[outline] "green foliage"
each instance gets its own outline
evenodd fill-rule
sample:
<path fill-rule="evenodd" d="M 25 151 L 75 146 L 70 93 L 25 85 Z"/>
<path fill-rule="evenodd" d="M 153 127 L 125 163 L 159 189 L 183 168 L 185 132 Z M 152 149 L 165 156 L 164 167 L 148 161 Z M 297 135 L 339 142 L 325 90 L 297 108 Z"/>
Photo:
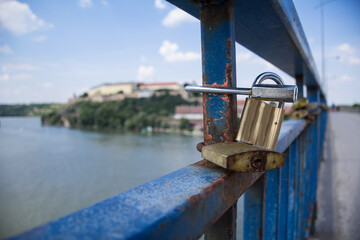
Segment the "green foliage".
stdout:
<path fill-rule="evenodd" d="M 80 110 L 79 119 L 79 121 L 80 125 L 86 127 L 90 127 L 94 125 L 95 121 L 94 116 L 96 110 L 95 108 L 91 108 L 85 107 Z"/>
<path fill-rule="evenodd" d="M 58 111 L 64 108 L 66 104 L 15 104 L 11 105 L 0 105 L 0 116 L 41 116 L 45 114 L 48 114 L 54 111 Z"/>
<path fill-rule="evenodd" d="M 67 120 L 71 127 L 93 128 L 106 129 L 113 129 L 139 131 L 143 128 L 149 126 L 156 128 L 160 127 L 169 128 L 169 125 L 167 121 L 163 119 L 175 112 L 175 106 L 180 105 L 187 105 L 192 104 L 185 100 L 179 95 L 174 96 L 165 91 L 161 95 L 148 98 L 125 98 L 124 100 L 98 103 L 87 101 L 80 102 L 69 105 L 61 111 L 57 111 L 60 117 L 55 117 L 54 113 L 48 114 L 43 116 L 44 122 L 48 124 L 61 124 L 61 117 Z M 188 121 L 184 126 L 184 129 L 191 129 L 191 125 Z"/>
<path fill-rule="evenodd" d="M 41 116 L 41 120 L 43 124 L 56 125 L 60 125 L 62 124 L 61 117 L 60 113 L 57 111 L 52 111 L 48 113 Z"/>
<path fill-rule="evenodd" d="M 183 130 L 187 130 L 191 131 L 193 130 L 192 125 L 188 119 L 182 118 L 181 117 L 179 125 L 179 129 Z"/>
<path fill-rule="evenodd" d="M 83 93 L 80 97 L 81 98 L 87 98 L 88 97 L 88 93 L 87 92 Z"/>

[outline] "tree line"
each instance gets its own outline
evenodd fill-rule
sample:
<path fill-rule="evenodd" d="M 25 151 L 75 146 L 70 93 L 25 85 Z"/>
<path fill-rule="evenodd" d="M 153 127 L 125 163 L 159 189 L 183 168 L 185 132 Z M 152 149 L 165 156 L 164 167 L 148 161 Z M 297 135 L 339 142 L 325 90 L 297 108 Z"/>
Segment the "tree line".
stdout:
<path fill-rule="evenodd" d="M 65 105 L 66 104 L 1 104 L 0 107 L 0 116 L 39 116 L 50 113 L 50 112 L 57 111 L 61 110 Z"/>
<path fill-rule="evenodd" d="M 120 101 L 112 101 L 99 103 L 87 101 L 78 102 L 76 103 L 67 105 L 64 109 L 52 111 L 42 116 L 42 121 L 44 124 L 57 125 L 64 125 L 66 120 L 68 127 L 79 128 L 110 129 L 119 130 L 139 131 L 143 128 L 149 126 L 155 128 L 169 128 L 169 116 L 175 113 L 175 107 L 178 105 L 186 105 L 197 104 L 197 102 L 191 102 L 184 99 L 179 95 L 170 95 L 167 91 L 163 94 L 158 96 L 154 95 L 149 98 L 126 98 Z M 179 124 L 179 128 L 184 129 L 191 129 L 191 125 L 189 121 L 182 119 Z"/>

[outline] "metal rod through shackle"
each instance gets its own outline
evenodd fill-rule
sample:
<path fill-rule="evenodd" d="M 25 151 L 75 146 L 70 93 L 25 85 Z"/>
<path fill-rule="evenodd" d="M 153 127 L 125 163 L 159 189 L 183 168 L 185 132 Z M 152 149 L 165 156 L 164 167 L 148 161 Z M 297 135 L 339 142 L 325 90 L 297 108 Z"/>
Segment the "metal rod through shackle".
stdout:
<path fill-rule="evenodd" d="M 210 93 L 229 94 L 247 95 L 251 95 L 252 89 L 250 88 L 227 88 L 215 87 L 201 86 L 191 85 L 187 85 L 184 89 L 188 92 L 201 93 Z"/>
<path fill-rule="evenodd" d="M 246 95 L 257 98 L 270 101 L 293 102 L 297 102 L 297 94 L 298 90 L 296 85 L 284 85 L 262 84 L 257 84 L 250 88 L 228 88 L 216 87 L 204 86 L 188 85 L 184 88 L 188 92 L 200 93 L 221 94 L 231 94 Z"/>

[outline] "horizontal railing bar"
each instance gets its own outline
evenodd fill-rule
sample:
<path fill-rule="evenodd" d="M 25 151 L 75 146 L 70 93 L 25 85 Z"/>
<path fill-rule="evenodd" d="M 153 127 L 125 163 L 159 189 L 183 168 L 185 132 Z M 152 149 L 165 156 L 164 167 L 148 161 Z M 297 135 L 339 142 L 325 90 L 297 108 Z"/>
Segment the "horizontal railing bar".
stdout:
<path fill-rule="evenodd" d="M 50 238 L 67 239 L 72 238 L 107 239 L 152 238 L 156 239 L 189 238 L 194 238 L 198 237 L 233 205 L 238 199 L 263 173 L 241 173 L 227 171 L 204 160 L 173 172 L 167 175 L 127 191 L 114 197 L 39 227 L 17 236 L 11 239 L 29 239 Z M 284 152 L 306 126 L 305 120 L 290 120 L 283 123 L 277 148 L 278 151 Z"/>
<path fill-rule="evenodd" d="M 213 223 L 224 214 L 227 209 L 234 204 L 243 193 L 260 177 L 263 173 L 242 173 L 226 171 L 204 160 L 195 164 L 185 167 L 153 181 L 127 191 L 119 195 L 29 231 L 12 239 L 119 239 L 183 239 L 200 237 L 203 232 Z"/>

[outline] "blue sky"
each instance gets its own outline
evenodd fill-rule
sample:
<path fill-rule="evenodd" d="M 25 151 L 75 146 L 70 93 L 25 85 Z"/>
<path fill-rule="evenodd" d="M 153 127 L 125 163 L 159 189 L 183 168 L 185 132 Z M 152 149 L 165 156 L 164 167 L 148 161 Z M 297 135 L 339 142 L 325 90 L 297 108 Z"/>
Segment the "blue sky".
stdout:
<path fill-rule="evenodd" d="M 38 0 L 21 1 L 16 0 L 0 0 L 0 103 L 20 103 L 65 102 L 75 94 L 79 95 L 94 86 L 104 83 L 136 81 L 141 82 L 162 82 L 175 81 L 180 83 L 191 82 L 201 84 L 200 35 L 200 25 L 198 21 L 165 1 L 155 0 L 126 1 L 122 0 Z M 330 0 L 325 7 L 326 86 L 329 103 L 350 104 L 360 101 L 360 0 Z M 320 9 L 316 7 L 321 1 L 295 0 L 294 3 L 301 21 L 320 75 L 321 69 Z M 291 77 L 237 44 L 237 85 L 247 87 L 259 73 L 270 70 L 279 73 L 289 85 L 294 82 Z"/>

